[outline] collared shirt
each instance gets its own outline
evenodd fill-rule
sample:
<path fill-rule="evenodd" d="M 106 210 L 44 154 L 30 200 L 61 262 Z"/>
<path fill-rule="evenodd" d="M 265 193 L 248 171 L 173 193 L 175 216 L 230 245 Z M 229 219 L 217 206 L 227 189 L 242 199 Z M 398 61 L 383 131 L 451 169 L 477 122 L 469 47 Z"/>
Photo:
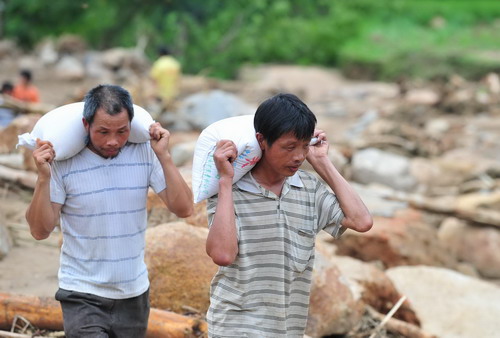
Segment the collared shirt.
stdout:
<path fill-rule="evenodd" d="M 209 337 L 302 337 L 306 328 L 312 272 L 314 261 L 314 245 L 316 234 L 323 229 L 335 237 L 339 237 L 345 229 L 341 225 L 343 213 L 335 195 L 311 173 L 300 170 L 294 175 L 286 179 L 280 197 L 259 185 L 249 172 L 233 186 L 233 194 L 239 250 L 236 260 L 232 265 L 219 268 L 211 284 L 211 304 L 207 314 Z M 217 203 L 217 196 L 208 199 L 209 224 L 212 224 Z"/>
<path fill-rule="evenodd" d="M 87 147 L 75 156 L 63 161 L 54 161 L 52 166 L 51 187 L 51 201 L 62 205 L 61 214 L 61 228 L 63 236 L 59 274 L 59 287 L 63 289 L 93 294 L 98 296 L 115 299 L 123 299 L 137 296 L 145 292 L 149 286 L 147 268 L 144 261 L 145 235 L 147 224 L 147 213 L 146 206 L 148 189 L 151 185 L 155 192 L 159 192 L 166 188 L 165 178 L 160 163 L 148 143 L 127 143 L 118 156 L 106 159 L 94 153 Z"/>

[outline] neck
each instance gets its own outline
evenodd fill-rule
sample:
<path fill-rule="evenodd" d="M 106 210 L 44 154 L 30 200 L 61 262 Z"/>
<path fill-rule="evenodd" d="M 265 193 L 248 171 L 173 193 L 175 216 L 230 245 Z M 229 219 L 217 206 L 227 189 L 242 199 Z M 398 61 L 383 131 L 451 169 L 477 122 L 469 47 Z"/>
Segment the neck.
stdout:
<path fill-rule="evenodd" d="M 273 192 L 279 196 L 281 193 L 282 188 L 286 178 L 286 176 L 281 175 L 274 170 L 268 166 L 266 162 L 261 160 L 257 164 L 251 171 L 252 175 L 257 182 L 262 186 L 267 189 Z"/>

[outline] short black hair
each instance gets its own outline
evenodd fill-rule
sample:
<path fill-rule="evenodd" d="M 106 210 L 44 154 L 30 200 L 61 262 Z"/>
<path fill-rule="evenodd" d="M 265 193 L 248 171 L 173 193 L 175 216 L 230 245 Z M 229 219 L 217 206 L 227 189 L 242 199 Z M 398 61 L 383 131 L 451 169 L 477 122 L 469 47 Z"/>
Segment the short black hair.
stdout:
<path fill-rule="evenodd" d="M 261 133 L 270 146 L 280 137 L 291 132 L 298 140 L 307 140 L 311 138 L 314 132 L 317 120 L 313 112 L 309 109 L 307 105 L 296 96 L 288 93 L 280 93 L 262 102 L 257 109 L 254 119 L 254 125 L 255 131 Z"/>
<path fill-rule="evenodd" d="M 31 82 L 32 78 L 32 73 L 31 71 L 27 69 L 22 69 L 24 70 L 21 70 L 19 74 L 20 74 L 21 77 L 25 78 L 27 82 Z"/>
<path fill-rule="evenodd" d="M 0 93 L 4 94 L 5 93 L 11 93 L 13 91 L 14 87 L 13 83 L 9 81 L 4 81 L 1 88 Z"/>
<path fill-rule="evenodd" d="M 104 109 L 109 115 L 115 115 L 120 113 L 124 109 L 128 112 L 129 121 L 132 121 L 134 114 L 134 110 L 131 97 L 128 91 L 121 87 L 116 85 L 98 85 L 89 91 L 84 98 L 85 103 L 84 106 L 83 116 L 89 124 L 92 124 L 96 111 L 100 108 Z"/>

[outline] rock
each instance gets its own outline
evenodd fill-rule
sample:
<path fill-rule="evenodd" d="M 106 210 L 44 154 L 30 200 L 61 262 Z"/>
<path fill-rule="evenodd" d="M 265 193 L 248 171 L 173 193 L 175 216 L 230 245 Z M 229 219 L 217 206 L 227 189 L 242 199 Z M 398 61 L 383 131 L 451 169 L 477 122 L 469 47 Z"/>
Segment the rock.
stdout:
<path fill-rule="evenodd" d="M 184 165 L 188 163 L 192 163 L 194 155 L 195 145 L 196 147 L 196 141 L 192 141 L 190 142 L 186 142 L 174 145 L 170 151 L 174 165 L 179 166 Z"/>
<path fill-rule="evenodd" d="M 359 195 L 364 203 L 367 207 L 372 215 L 373 216 L 379 216 L 393 218 L 398 210 L 404 210 L 408 208 L 408 203 L 384 198 L 388 195 L 393 195 L 394 191 L 391 189 L 384 186 L 371 185 L 367 186 L 352 182 L 351 185 Z"/>
<path fill-rule="evenodd" d="M 326 258 L 321 253 L 317 251 L 315 260 L 311 290 L 310 303 L 306 334 L 312 337 L 320 337 L 328 335 L 346 333 L 353 329 L 361 318 L 364 312 L 364 304 L 354 286 L 350 284 L 348 280 L 342 276 L 338 268 Z"/>
<path fill-rule="evenodd" d="M 438 102 L 440 98 L 438 94 L 432 90 L 428 89 L 412 89 L 407 92 L 405 96 L 405 101 L 410 104 L 415 105 L 430 105 L 428 106 L 434 105 Z"/>
<path fill-rule="evenodd" d="M 427 265 L 454 268 L 457 264 L 456 259 L 437 238 L 437 229 L 423 222 L 421 212 L 414 210 L 409 209 L 402 211 L 398 211 L 393 219 L 374 216 L 374 226 L 369 232 L 359 233 L 352 231 L 346 231 L 339 240 L 334 241 L 337 248 L 336 255 L 350 256 L 366 262 L 379 261 L 387 267 L 391 267 L 403 265 Z"/>
<path fill-rule="evenodd" d="M 343 174 L 346 169 L 348 161 L 346 157 L 337 149 L 334 147 L 330 146 L 328 154 L 328 156 L 330 160 L 341 174 Z M 301 169 L 307 170 L 310 171 L 314 171 L 314 170 L 308 161 L 304 161 L 301 167 Z"/>
<path fill-rule="evenodd" d="M 255 113 L 255 109 L 234 95 L 220 90 L 211 91 L 195 94 L 184 99 L 179 108 L 178 114 L 181 118 L 186 120 L 195 128 L 201 130 L 215 122 L 230 117 L 242 115 L 249 115 Z"/>
<path fill-rule="evenodd" d="M 451 127 L 451 125 L 449 121 L 443 118 L 438 118 L 436 119 L 432 119 L 426 122 L 424 129 L 426 134 L 433 138 L 434 139 L 439 139 L 443 137 L 445 133 L 449 131 Z"/>
<path fill-rule="evenodd" d="M 8 153 L 14 151 L 15 147 L 18 142 L 18 135 L 31 131 L 38 120 L 41 116 L 33 114 L 34 115 L 21 115 L 17 117 L 5 128 L 0 130 L 0 153 Z"/>
<path fill-rule="evenodd" d="M 422 329 L 441 338 L 468 338 L 472 337 L 491 338 L 497 337 L 500 326 L 498 319 L 500 311 L 500 287 L 444 268 L 422 266 L 390 268 L 386 273 L 400 291 L 407 296 L 421 321 Z"/>
<path fill-rule="evenodd" d="M 83 65 L 81 61 L 75 57 L 69 55 L 65 55 L 59 60 L 55 66 L 56 75 L 59 79 L 69 81 L 80 81 L 84 79 L 85 75 L 85 70 Z"/>
<path fill-rule="evenodd" d="M 16 44 L 13 40 L 9 40 L 5 39 L 4 40 L 0 40 L 0 59 L 6 58 L 9 57 L 13 57 L 19 54 L 19 50 Z"/>
<path fill-rule="evenodd" d="M 148 267 L 150 283 L 150 298 L 152 307 L 182 313 L 186 311 L 185 306 L 195 309 L 203 314 L 208 310 L 209 302 L 210 282 L 218 268 L 212 261 L 205 251 L 205 245 L 208 229 L 194 227 L 182 222 L 166 223 L 146 231 L 146 238 L 145 261 Z"/>
<path fill-rule="evenodd" d="M 417 181 L 410 173 L 410 160 L 403 156 L 387 152 L 374 148 L 368 148 L 355 153 L 352 160 L 352 174 L 355 181 L 365 184 L 374 183 L 379 183 L 398 190 L 409 191 L 413 190 L 416 186 Z"/>
<path fill-rule="evenodd" d="M 153 190 L 149 189 L 147 207 L 149 213 L 148 222 L 150 226 L 155 226 L 163 223 L 179 221 L 183 221 L 191 225 L 208 229 L 208 222 L 206 206 L 206 200 L 194 204 L 194 211 L 192 215 L 183 219 L 178 217 L 167 209 L 167 208 L 163 202 Z"/>
<path fill-rule="evenodd" d="M 85 70 L 85 72 L 88 77 L 100 79 L 103 83 L 107 83 L 112 81 L 113 77 L 113 71 L 105 67 L 102 61 L 102 52 L 93 51 L 89 51 L 84 53 L 83 59 L 83 63 Z M 133 95 L 134 101 L 136 104 L 136 97 L 137 96 Z"/>
<path fill-rule="evenodd" d="M 377 268 L 374 264 L 366 263 L 350 257 L 335 256 L 330 258 L 340 270 L 342 276 L 346 277 L 352 283 L 357 283 L 362 290 L 361 295 L 362 300 L 367 304 L 371 306 L 379 312 L 385 314 L 389 312 L 402 296 L 393 283 L 381 269 Z M 411 306 L 410 302 L 406 300 L 393 317 L 418 326 L 420 322 Z"/>
<path fill-rule="evenodd" d="M 118 71 L 119 69 L 124 68 L 129 69 L 133 71 L 143 71 L 147 68 L 149 63 L 146 57 L 143 53 L 136 49 L 122 48 L 115 48 L 109 49 L 103 52 L 101 60 L 103 65 L 114 71 Z"/>
<path fill-rule="evenodd" d="M 84 39 L 78 35 L 70 34 L 64 34 L 57 39 L 56 44 L 56 48 L 59 54 L 66 54 L 71 55 L 83 53 L 87 49 L 87 45 Z"/>
<path fill-rule="evenodd" d="M 493 94 L 500 94 L 500 78 L 498 74 L 496 73 L 490 73 L 485 77 L 484 81 L 489 91 Z"/>
<path fill-rule="evenodd" d="M 194 204 L 194 211 L 192 215 L 183 219 L 178 217 L 167 209 L 164 203 L 151 188 L 148 192 L 147 208 L 149 215 L 148 221 L 150 226 L 154 226 L 163 223 L 178 221 L 183 221 L 191 225 L 208 229 L 208 222 L 206 204 L 206 200 Z M 191 175 L 191 168 L 187 167 L 181 167 L 180 170 L 181 174 L 188 185 L 191 189 L 192 182 Z"/>
<path fill-rule="evenodd" d="M 51 39 L 44 39 L 37 47 L 38 50 L 38 54 L 41 61 L 44 65 L 51 65 L 55 64 L 59 57 L 56 48 L 54 41 Z"/>
<path fill-rule="evenodd" d="M 441 225 L 438 232 L 438 238 L 458 259 L 472 264 L 482 276 L 490 278 L 500 278 L 500 254 L 498 250 L 500 246 L 500 231 L 494 228 L 471 226 L 466 223 L 455 218 L 446 218 Z"/>

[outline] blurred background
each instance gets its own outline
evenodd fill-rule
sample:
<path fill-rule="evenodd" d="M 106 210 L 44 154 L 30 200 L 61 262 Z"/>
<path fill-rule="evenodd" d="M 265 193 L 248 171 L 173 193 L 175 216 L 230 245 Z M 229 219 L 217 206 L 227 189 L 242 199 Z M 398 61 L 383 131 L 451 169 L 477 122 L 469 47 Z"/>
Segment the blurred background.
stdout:
<path fill-rule="evenodd" d="M 366 234 L 345 233 L 337 242 L 322 236 L 317 240 L 317 266 L 313 286 L 308 334 L 312 337 L 461 337 L 498 337 L 500 305 L 500 1 L 488 0 L 315 0 L 224 0 L 105 0 L 73 1 L 0 0 L 0 212 L 0 292 L 52 298 L 57 286 L 59 236 L 58 232 L 43 244 L 31 240 L 23 214 L 31 198 L 36 173 L 29 152 L 16 148 L 18 134 L 31 131 L 38 118 L 56 107 L 81 100 L 86 92 L 99 83 L 119 84 L 131 92 L 134 100 L 171 131 L 171 153 L 186 179 L 190 181 L 194 148 L 201 130 L 221 118 L 253 113 L 260 102 L 278 92 L 292 92 L 304 100 L 318 117 L 318 127 L 328 132 L 331 160 L 359 192 L 375 218 L 374 228 Z M 207 226 L 204 203 L 197 204 L 197 214 L 188 220 L 175 219 L 151 194 L 149 205 L 150 241 L 165 241 L 173 244 L 146 254 L 164 257 L 163 265 L 169 268 L 171 251 L 186 252 L 183 270 L 176 275 L 161 275 L 164 268 L 150 266 L 153 307 L 203 317 L 208 305 L 208 286 L 215 269 L 202 249 L 193 260 L 194 248 L 202 248 Z M 379 327 L 382 318 L 404 295 L 407 299 L 387 323 Z"/>

